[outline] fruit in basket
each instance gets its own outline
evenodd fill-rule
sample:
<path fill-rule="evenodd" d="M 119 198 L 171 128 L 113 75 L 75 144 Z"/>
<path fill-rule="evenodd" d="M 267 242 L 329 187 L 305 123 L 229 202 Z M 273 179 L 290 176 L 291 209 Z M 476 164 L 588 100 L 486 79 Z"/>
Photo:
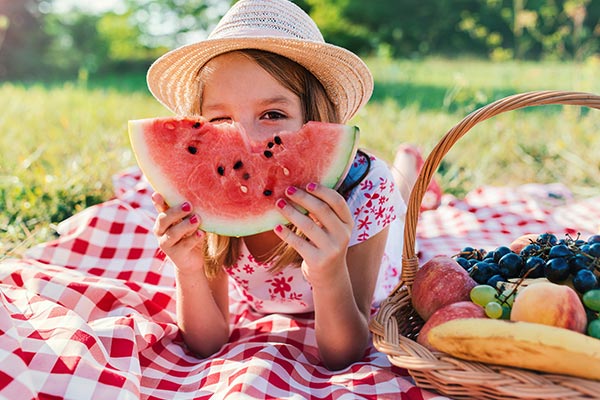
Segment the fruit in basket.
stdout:
<path fill-rule="evenodd" d="M 337 187 L 350 168 L 357 150 L 359 133 L 358 128 L 340 124 L 309 122 L 296 132 L 280 132 L 259 140 L 248 136 L 239 124 L 213 124 L 200 117 L 165 117 L 129 121 L 129 137 L 139 166 L 155 190 L 161 193 L 169 204 L 180 204 L 185 200 L 191 203 L 195 211 L 201 216 L 203 230 L 230 236 L 244 236 L 269 230 L 281 223 L 287 223 L 274 205 L 289 186 L 303 186 L 310 182 L 317 182 L 329 187 Z"/>
<path fill-rule="evenodd" d="M 540 282 L 540 283 L 528 286 L 520 290 L 514 301 L 510 316 L 511 321 L 520 321 L 536 323 L 564 328 L 576 331 L 581 333 L 585 332 L 587 321 L 587 316 L 583 305 L 576 291 L 565 285 L 561 285 L 550 282 Z"/>
<path fill-rule="evenodd" d="M 431 329 L 428 335 L 429 342 L 435 348 L 456 357 L 469 360 L 568 375 L 596 380 L 600 379 L 600 340 L 567 329 L 527 322 L 515 322 L 493 319 L 455 319 L 441 324 Z"/>
<path fill-rule="evenodd" d="M 508 247 L 515 253 L 519 254 L 523 248 L 532 243 L 535 242 L 539 234 L 526 234 L 519 237 L 512 241 L 510 245 Z"/>
<path fill-rule="evenodd" d="M 469 300 L 469 294 L 472 288 L 478 284 L 469 275 L 455 260 L 450 257 L 442 255 L 439 255 L 432 258 L 417 270 L 412 287 L 412 292 L 411 296 L 412 304 L 415 310 L 423 320 L 427 321 L 431 315 L 439 309 L 447 305 L 461 301 Z"/>
<path fill-rule="evenodd" d="M 434 327 L 451 320 L 465 318 L 486 318 L 486 315 L 482 307 L 470 301 L 461 301 L 455 303 L 449 304 L 437 310 L 425 323 L 421 329 L 417 338 L 418 343 L 430 349 L 434 349 L 429 342 L 428 337 L 429 331 Z"/>

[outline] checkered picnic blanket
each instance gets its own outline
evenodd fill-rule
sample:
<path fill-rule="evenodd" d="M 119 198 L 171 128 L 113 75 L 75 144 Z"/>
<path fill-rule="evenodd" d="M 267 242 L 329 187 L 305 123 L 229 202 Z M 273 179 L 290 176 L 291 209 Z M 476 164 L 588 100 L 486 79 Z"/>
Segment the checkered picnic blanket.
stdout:
<path fill-rule="evenodd" d="M 385 355 L 370 347 L 362 360 L 341 371 L 331 372 L 319 364 L 312 315 L 257 314 L 233 289 L 231 305 L 232 340 L 211 358 L 199 359 L 186 350 L 175 322 L 174 281 L 172 267 L 159 250 L 152 232 L 154 210 L 149 199 L 150 188 L 135 169 L 114 177 L 115 199 L 87 209 L 59 224 L 59 239 L 30 248 L 24 258 L 0 262 L 0 399 L 201 399 L 205 398 L 390 399 L 414 400 L 443 398 L 415 386 L 405 370 L 392 366 Z M 573 204 L 566 189 L 558 186 L 530 186 L 517 189 L 483 188 L 472 193 L 463 200 L 447 198 L 439 209 L 422 213 L 419 229 L 419 245 L 424 259 L 438 253 L 450 254 L 467 244 L 485 247 L 507 243 L 521 233 L 551 230 L 588 233 L 596 232 L 600 214 L 598 198 Z"/>

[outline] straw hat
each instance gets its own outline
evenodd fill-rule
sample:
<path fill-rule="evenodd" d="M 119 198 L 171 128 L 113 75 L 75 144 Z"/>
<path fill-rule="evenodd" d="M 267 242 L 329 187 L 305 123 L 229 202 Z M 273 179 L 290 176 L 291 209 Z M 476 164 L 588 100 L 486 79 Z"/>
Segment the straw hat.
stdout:
<path fill-rule="evenodd" d="M 206 40 L 180 47 L 165 54 L 155 61 L 148 70 L 147 79 L 148 87 L 155 98 L 176 114 L 186 114 L 199 95 L 199 82 L 198 71 L 213 57 L 230 51 L 244 49 L 259 49 L 282 55 L 302 65 L 320 80 L 332 101 L 337 106 L 342 122 L 346 122 L 369 100 L 373 89 L 373 78 L 368 68 L 360 58 L 346 49 L 326 43 L 314 21 L 298 6 L 287 0 L 240 0 L 227 12 Z"/>

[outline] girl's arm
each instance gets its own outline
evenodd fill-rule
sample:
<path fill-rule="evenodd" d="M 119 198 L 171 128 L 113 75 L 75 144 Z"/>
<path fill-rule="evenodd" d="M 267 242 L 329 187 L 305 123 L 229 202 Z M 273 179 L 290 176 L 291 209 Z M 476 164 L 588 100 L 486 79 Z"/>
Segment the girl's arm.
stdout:
<path fill-rule="evenodd" d="M 160 194 L 154 193 L 152 197 L 155 207 L 159 211 L 154 228 L 154 232 L 158 239 L 160 248 L 169 258 L 175 266 L 177 313 L 177 321 L 185 342 L 189 349 L 203 358 L 215 353 L 228 341 L 229 335 L 228 291 L 228 278 L 226 272 L 222 271 L 214 278 L 209 280 L 205 275 L 203 249 L 204 232 L 197 230 L 200 223 L 200 217 L 194 214 L 188 202 L 176 207 L 169 208 Z"/>
<path fill-rule="evenodd" d="M 322 186 L 312 184 L 307 187 L 307 191 L 292 188 L 286 193 L 289 199 L 309 211 L 309 216 L 300 213 L 286 201 L 278 200 L 277 204 L 283 215 L 306 235 L 308 240 L 303 239 L 284 226 L 276 227 L 275 232 L 285 241 L 297 250 L 304 260 L 302 266 L 303 273 L 312 286 L 315 309 L 315 320 L 317 341 L 323 363 L 330 369 L 341 369 L 363 357 L 369 338 L 368 323 L 372 298 L 388 232 L 387 228 L 364 242 L 348 248 L 348 244 L 352 233 L 353 219 L 347 204 L 341 195 L 333 190 Z"/>
<path fill-rule="evenodd" d="M 176 268 L 177 304 L 177 323 L 183 335 L 185 343 L 191 351 L 201 357 L 207 357 L 217 352 L 229 339 L 228 286 L 228 277 L 226 272 L 222 271 L 215 278 L 208 280 L 203 272 L 187 274 L 184 269 Z"/>
<path fill-rule="evenodd" d="M 326 366 L 331 369 L 341 369 L 362 358 L 370 340 L 369 323 L 371 306 L 379 269 L 387 238 L 389 228 L 386 228 L 371 238 L 348 249 L 346 260 L 346 267 L 332 268 L 339 272 L 338 277 L 332 279 L 328 286 L 320 287 L 313 287 L 313 292 L 315 308 L 315 317 L 316 335 L 321 357 Z"/>

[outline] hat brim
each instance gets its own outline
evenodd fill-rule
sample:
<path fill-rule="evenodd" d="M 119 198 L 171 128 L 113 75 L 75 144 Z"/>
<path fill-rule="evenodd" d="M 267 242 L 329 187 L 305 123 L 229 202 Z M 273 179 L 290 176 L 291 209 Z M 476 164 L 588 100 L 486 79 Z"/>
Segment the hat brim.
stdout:
<path fill-rule="evenodd" d="M 326 43 L 287 38 L 269 37 L 254 37 L 250 38 L 231 38 L 209 39 L 198 43 L 182 46 L 163 55 L 152 64 L 147 73 L 147 81 L 149 89 L 156 99 L 176 114 L 187 114 L 197 100 L 199 85 L 199 70 L 211 59 L 221 54 L 236 50 L 249 49 L 263 50 L 278 54 L 293 60 L 307 69 L 322 83 L 327 93 L 338 109 L 342 124 L 346 122 L 369 100 L 373 90 L 373 78 L 367 66 L 358 56 L 343 48 Z"/>

